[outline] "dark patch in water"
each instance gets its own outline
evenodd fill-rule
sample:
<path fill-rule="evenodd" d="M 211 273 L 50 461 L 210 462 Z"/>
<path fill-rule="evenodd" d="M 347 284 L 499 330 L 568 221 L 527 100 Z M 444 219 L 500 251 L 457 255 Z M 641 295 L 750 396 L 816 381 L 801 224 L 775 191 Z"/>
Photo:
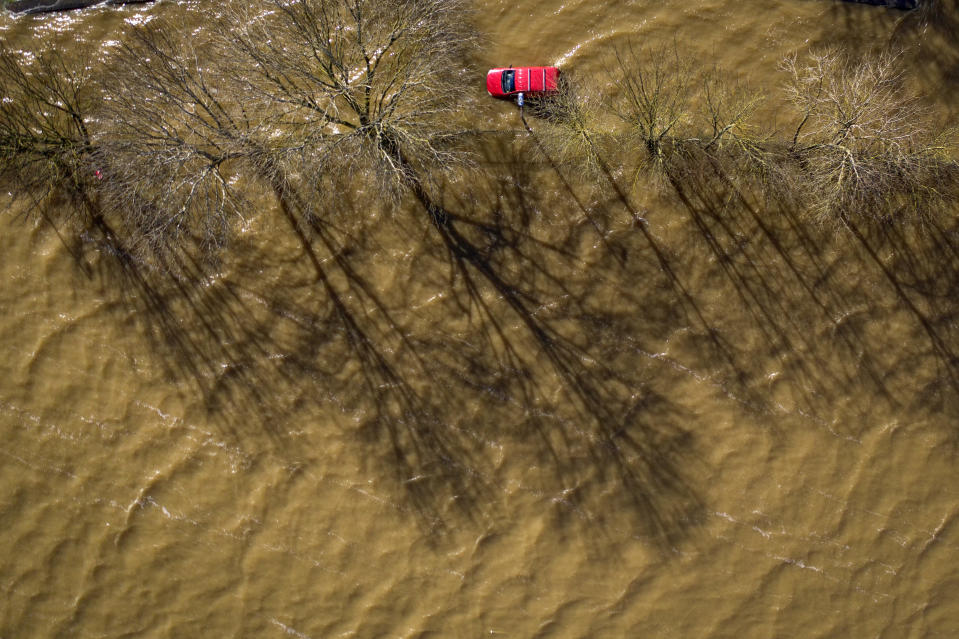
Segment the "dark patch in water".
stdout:
<path fill-rule="evenodd" d="M 842 0 L 848 2 L 854 2 L 900 9 L 909 10 L 917 8 L 919 4 L 919 0 Z"/>
<path fill-rule="evenodd" d="M 14 12 L 30 13 L 34 13 L 58 11 L 78 9 L 100 4 L 118 5 L 144 3 L 152 0 L 16 0 L 5 4 L 6 8 Z"/>

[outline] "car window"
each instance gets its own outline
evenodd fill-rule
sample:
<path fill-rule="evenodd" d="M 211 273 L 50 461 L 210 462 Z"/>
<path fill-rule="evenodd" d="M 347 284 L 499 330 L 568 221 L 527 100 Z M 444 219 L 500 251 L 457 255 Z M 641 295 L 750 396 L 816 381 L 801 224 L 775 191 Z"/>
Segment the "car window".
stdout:
<path fill-rule="evenodd" d="M 502 73 L 501 80 L 503 93 L 507 93 L 512 92 L 515 88 L 515 70 L 507 70 Z"/>

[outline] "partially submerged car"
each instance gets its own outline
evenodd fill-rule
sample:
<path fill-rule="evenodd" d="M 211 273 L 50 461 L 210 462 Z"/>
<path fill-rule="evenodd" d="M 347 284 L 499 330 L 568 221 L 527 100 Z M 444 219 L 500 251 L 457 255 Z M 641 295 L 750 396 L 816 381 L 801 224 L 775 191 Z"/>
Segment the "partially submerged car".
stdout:
<path fill-rule="evenodd" d="M 509 98 L 523 94 L 533 96 L 555 93 L 559 91 L 559 69 L 555 67 L 511 67 L 507 68 L 495 68 L 489 71 L 487 77 L 487 89 L 490 95 L 496 98 Z"/>

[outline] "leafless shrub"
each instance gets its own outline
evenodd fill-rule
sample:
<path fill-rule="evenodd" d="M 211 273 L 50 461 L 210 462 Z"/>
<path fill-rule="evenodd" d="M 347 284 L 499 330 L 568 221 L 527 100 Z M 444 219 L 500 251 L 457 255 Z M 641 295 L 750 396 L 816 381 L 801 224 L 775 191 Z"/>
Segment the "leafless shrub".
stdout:
<path fill-rule="evenodd" d="M 897 55 L 886 53 L 873 58 L 853 59 L 836 51 L 812 53 L 805 62 L 794 56 L 785 60 L 781 65 L 787 76 L 786 95 L 800 117 L 789 144 L 792 155 L 799 164 L 800 190 L 806 193 L 809 209 L 815 219 L 841 221 L 854 217 L 887 219 L 920 218 L 955 200 L 956 163 L 949 155 L 955 144 L 954 132 L 937 126 L 914 94 L 906 87 Z"/>
<path fill-rule="evenodd" d="M 601 150 L 597 144 L 607 135 L 603 120 L 606 111 L 602 96 L 586 88 L 570 73 L 564 73 L 560 78 L 560 89 L 557 94 L 539 98 L 529 98 L 527 102 L 529 113 L 540 120 L 542 125 L 537 130 L 538 139 L 555 160 L 565 163 L 575 163 L 593 174 L 599 167 Z"/>

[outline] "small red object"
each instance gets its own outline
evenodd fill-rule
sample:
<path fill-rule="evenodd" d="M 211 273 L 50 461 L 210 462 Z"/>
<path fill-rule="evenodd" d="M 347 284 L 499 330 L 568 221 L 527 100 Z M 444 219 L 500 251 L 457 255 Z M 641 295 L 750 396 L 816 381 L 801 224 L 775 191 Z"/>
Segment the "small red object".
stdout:
<path fill-rule="evenodd" d="M 103 179 L 103 175 L 101 171 L 98 169 L 96 169 L 94 174 L 95 176 L 98 180 L 102 180 Z"/>
<path fill-rule="evenodd" d="M 539 95 L 558 92 L 559 88 L 558 80 L 559 74 L 559 69 L 555 67 L 511 67 L 509 68 L 495 68 L 490 70 L 487 75 L 487 89 L 490 95 L 497 98 L 509 98 L 520 93 L 528 95 Z"/>

